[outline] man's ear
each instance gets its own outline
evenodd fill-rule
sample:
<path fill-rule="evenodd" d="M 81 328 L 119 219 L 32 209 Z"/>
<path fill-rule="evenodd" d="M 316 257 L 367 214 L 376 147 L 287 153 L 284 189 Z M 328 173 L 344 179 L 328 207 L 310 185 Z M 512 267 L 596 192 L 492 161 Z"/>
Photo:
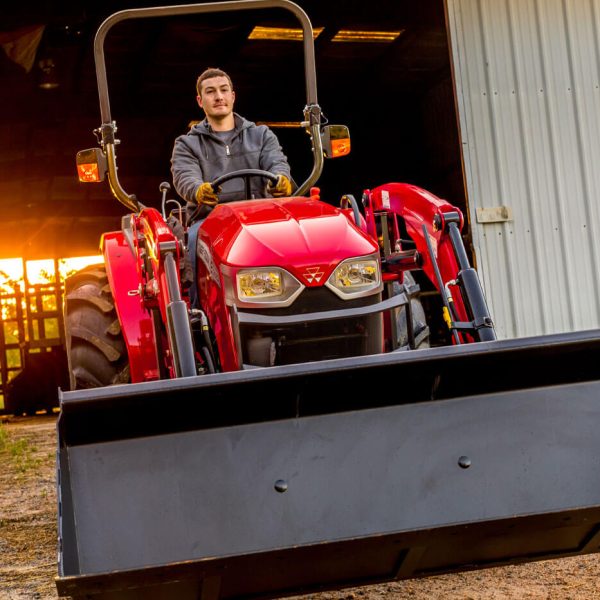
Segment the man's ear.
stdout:
<path fill-rule="evenodd" d="M 232 90 L 232 103 L 235 102 L 235 91 Z"/>
<path fill-rule="evenodd" d="M 200 108 L 203 108 L 203 105 L 201 96 L 197 96 L 197 101 Z"/>

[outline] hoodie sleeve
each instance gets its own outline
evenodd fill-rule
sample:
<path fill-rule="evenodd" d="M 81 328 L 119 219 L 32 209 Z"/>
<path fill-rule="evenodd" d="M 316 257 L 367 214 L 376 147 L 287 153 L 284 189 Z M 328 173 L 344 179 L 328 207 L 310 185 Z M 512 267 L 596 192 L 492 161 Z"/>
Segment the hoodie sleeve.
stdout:
<path fill-rule="evenodd" d="M 198 159 L 191 147 L 192 137 L 187 135 L 178 137 L 175 141 L 171 161 L 171 170 L 174 186 L 178 194 L 185 200 L 191 203 L 195 203 L 196 199 L 195 195 L 198 188 L 204 181 L 204 176 Z"/>
<path fill-rule="evenodd" d="M 264 126 L 265 129 L 259 162 L 260 164 L 259 168 L 277 174 L 284 174 L 291 180 L 290 167 L 276 136 L 268 127 Z"/>

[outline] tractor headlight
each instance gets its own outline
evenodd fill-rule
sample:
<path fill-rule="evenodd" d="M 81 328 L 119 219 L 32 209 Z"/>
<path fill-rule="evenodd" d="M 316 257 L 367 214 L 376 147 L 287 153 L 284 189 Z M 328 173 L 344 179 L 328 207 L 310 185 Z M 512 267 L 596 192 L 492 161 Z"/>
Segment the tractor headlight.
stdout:
<path fill-rule="evenodd" d="M 284 290 L 281 271 L 275 270 L 270 270 L 266 271 L 256 270 L 250 271 L 242 271 L 237 273 L 237 281 L 238 297 L 242 300 L 254 300 L 257 298 L 265 298 L 282 295 Z"/>
<path fill-rule="evenodd" d="M 276 268 L 259 268 L 257 269 L 247 269 L 239 270 L 236 274 L 236 288 L 237 304 L 241 306 L 253 305 L 257 303 L 284 306 L 290 305 L 304 287 L 298 280 L 285 270 Z"/>
<path fill-rule="evenodd" d="M 333 272 L 325 284 L 340 297 L 344 299 L 349 299 L 369 295 L 382 290 L 382 281 L 379 261 L 378 256 L 374 255 L 369 257 L 348 259 L 341 263 Z"/>

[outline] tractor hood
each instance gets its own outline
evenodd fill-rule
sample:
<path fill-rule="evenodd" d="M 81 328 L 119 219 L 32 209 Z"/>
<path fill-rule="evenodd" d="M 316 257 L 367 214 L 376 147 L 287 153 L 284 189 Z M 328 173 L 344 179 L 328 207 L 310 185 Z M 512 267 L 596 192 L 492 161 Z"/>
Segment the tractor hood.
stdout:
<path fill-rule="evenodd" d="M 306 279 L 301 275 L 309 268 L 319 267 L 324 273 L 321 283 L 327 278 L 332 270 L 344 259 L 368 255 L 378 252 L 378 246 L 368 235 L 357 228 L 341 210 L 318 200 L 305 198 L 290 198 L 281 200 L 258 200 L 228 203 L 218 206 L 204 222 L 202 237 L 213 249 L 219 263 L 234 267 L 279 266 L 294 274 L 301 282 Z"/>

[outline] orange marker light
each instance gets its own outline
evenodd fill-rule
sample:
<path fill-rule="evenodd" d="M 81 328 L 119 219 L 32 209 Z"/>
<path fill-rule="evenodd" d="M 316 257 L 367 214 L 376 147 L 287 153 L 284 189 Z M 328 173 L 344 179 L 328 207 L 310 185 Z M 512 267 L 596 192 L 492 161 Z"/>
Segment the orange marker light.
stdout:
<path fill-rule="evenodd" d="M 344 138 L 342 139 L 337 139 L 331 140 L 331 145 L 333 156 L 334 157 L 344 156 L 350 153 L 350 138 Z"/>
<path fill-rule="evenodd" d="M 100 182 L 101 180 L 97 163 L 88 163 L 84 164 L 78 164 L 77 166 L 79 181 L 82 182 Z"/>

